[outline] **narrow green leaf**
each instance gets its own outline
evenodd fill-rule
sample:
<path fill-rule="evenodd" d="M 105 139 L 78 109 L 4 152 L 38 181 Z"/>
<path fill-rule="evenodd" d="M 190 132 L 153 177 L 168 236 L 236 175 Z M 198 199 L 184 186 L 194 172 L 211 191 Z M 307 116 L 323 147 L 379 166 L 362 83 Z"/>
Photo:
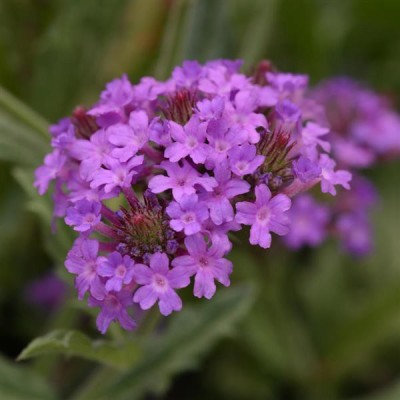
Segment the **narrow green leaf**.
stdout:
<path fill-rule="evenodd" d="M 177 0 L 171 7 L 166 25 L 164 39 L 161 47 L 159 60 L 156 69 L 156 76 L 163 78 L 167 77 L 174 66 L 187 59 L 194 59 L 203 62 L 215 58 L 226 58 L 233 57 L 234 50 L 232 28 L 230 17 L 231 2 L 224 0 L 219 1 L 209 0 Z M 207 29 L 203 29 L 206 25 Z"/>
<path fill-rule="evenodd" d="M 182 21 L 184 14 L 184 0 L 177 0 L 172 3 L 169 11 L 159 54 L 159 58 L 155 70 L 155 74 L 158 78 L 163 79 L 169 75 L 176 59 L 176 48 L 179 42 Z"/>
<path fill-rule="evenodd" d="M 56 396 L 52 389 L 43 378 L 24 367 L 11 362 L 2 356 L 0 356 L 0 398 L 3 400 L 51 400 L 56 399 Z"/>
<path fill-rule="evenodd" d="M 96 374 L 93 379 L 95 384 L 89 385 L 86 391 L 79 393 L 75 400 L 86 400 L 95 398 L 99 400 L 105 399 L 122 400 L 127 399 L 131 400 L 141 398 L 147 392 L 160 393 L 168 388 L 171 378 L 178 372 L 196 367 L 202 358 L 221 337 L 228 335 L 249 309 L 254 297 L 254 290 L 249 287 L 242 286 L 222 290 L 209 302 L 196 307 L 188 307 L 174 317 L 167 331 L 162 335 L 148 338 L 144 347 L 144 357 L 131 369 L 121 375 L 115 375 L 104 381 L 99 381 Z"/>
<path fill-rule="evenodd" d="M 230 13 L 231 2 L 224 0 L 217 1 L 213 0 L 192 0 L 189 4 L 182 34 L 183 41 L 179 62 L 185 59 L 195 59 L 203 62 L 215 58 L 228 58 L 233 56 L 234 47 L 233 43 L 232 26 L 230 19 Z"/>
<path fill-rule="evenodd" d="M 273 30 L 276 17 L 279 0 L 271 0 L 267 1 L 261 0 L 254 1 L 249 4 L 247 1 L 239 1 L 241 7 L 235 7 L 239 12 L 251 10 L 251 14 L 247 20 L 246 18 L 246 25 L 240 41 L 240 49 L 239 56 L 249 65 L 255 65 L 263 56 L 267 52 L 268 46 L 272 38 L 272 30 Z M 244 8 L 248 10 L 241 10 Z"/>
<path fill-rule="evenodd" d="M 0 109 L 6 112 L 17 120 L 29 127 L 35 132 L 36 132 L 46 139 L 48 138 L 47 125 L 48 127 L 46 120 L 36 113 L 26 105 L 10 94 L 4 88 L 0 87 Z"/>
<path fill-rule="evenodd" d="M 27 208 L 40 218 L 41 223 L 42 221 L 43 233 L 45 239 L 43 242 L 49 255 L 58 263 L 63 264 L 67 252 L 71 247 L 74 236 L 74 232 L 67 227 L 62 221 L 58 221 L 56 228 L 56 233 L 51 232 L 52 216 L 53 204 L 50 195 L 39 196 L 33 186 L 33 172 L 31 169 L 15 168 L 13 172 L 13 176 L 20 185 L 28 197 Z"/>
<path fill-rule="evenodd" d="M 104 83 L 97 80 L 102 68 L 98 66 L 103 63 L 104 53 L 108 48 L 108 43 L 118 30 L 121 16 L 127 0 L 116 0 L 112 1 L 104 0 L 71 0 L 60 2 L 53 18 L 47 29 L 40 38 L 36 45 L 37 50 L 32 79 L 31 96 L 32 104 L 48 118 L 53 120 L 62 116 L 67 113 L 88 94 L 89 88 L 91 93 L 95 93 Z"/>
<path fill-rule="evenodd" d="M 125 343 L 116 343 L 99 340 L 93 341 L 87 336 L 77 331 L 56 330 L 44 336 L 34 339 L 21 353 L 18 358 L 18 361 L 48 354 L 61 354 L 69 356 L 75 356 L 98 362 L 119 369 L 127 368 L 135 362 L 139 356 L 140 352 L 138 343 L 132 340 Z"/>
<path fill-rule="evenodd" d="M 31 109 L 0 87 L 0 160 L 8 161 L 15 164 L 33 167 L 39 165 L 43 157 L 49 149 L 49 136 L 47 132 L 47 123 Z"/>

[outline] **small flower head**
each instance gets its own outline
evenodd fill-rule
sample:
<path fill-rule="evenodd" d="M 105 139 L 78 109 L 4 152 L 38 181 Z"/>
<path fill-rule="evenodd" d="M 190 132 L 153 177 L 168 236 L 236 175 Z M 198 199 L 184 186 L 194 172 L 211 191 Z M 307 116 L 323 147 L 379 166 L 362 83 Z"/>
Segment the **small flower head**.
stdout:
<path fill-rule="evenodd" d="M 97 327 L 103 334 L 114 320 L 127 330 L 136 326 L 131 316 L 134 302 L 145 311 L 157 303 L 162 314 L 167 315 L 182 308 L 182 301 L 176 291 L 194 282 L 194 296 L 210 299 L 216 291 L 216 282 L 229 287 L 233 264 L 226 258 L 234 245 L 231 233 L 239 231 L 243 225 L 250 225 L 250 243 L 270 248 L 272 232 L 282 236 L 288 233 L 290 224 L 302 212 L 289 213 L 291 198 L 320 182 L 324 192 L 335 193 L 335 185 L 349 186 L 350 174 L 344 170 L 335 170 L 335 159 L 329 156 L 331 134 L 317 106 L 307 97 L 307 76 L 279 73 L 267 62 L 261 63 L 252 76 L 241 73 L 241 60 L 214 60 L 202 65 L 195 61 L 187 61 L 174 69 L 171 77 L 163 82 L 147 76 L 133 85 L 125 75 L 108 83 L 94 107 L 78 107 L 70 117 L 51 127 L 53 152 L 46 156 L 43 166 L 37 168 L 35 185 L 43 195 L 54 180 L 54 216 L 63 218 L 79 235 L 65 262 L 67 270 L 74 275 L 79 299 L 87 298 L 90 306 L 99 308 Z M 367 133 L 361 124 L 357 126 L 360 137 Z M 316 242 L 309 234 L 302 242 Z"/>
<path fill-rule="evenodd" d="M 256 200 L 254 203 L 246 202 L 239 202 L 236 207 L 237 208 L 236 221 L 241 224 L 247 225 L 251 225 L 250 238 L 250 243 L 254 245 L 257 244 L 264 248 L 269 248 L 271 245 L 271 231 L 279 235 L 286 235 L 289 231 L 289 217 L 287 211 L 290 209 L 291 203 L 290 199 L 284 194 L 278 194 L 272 198 L 271 192 L 266 185 L 260 185 L 255 188 Z"/>
<path fill-rule="evenodd" d="M 132 300 L 140 305 L 143 310 L 147 310 L 151 307 L 158 301 L 160 312 L 166 316 L 175 311 L 179 311 L 182 307 L 182 301 L 176 293 L 174 289 L 183 288 L 189 284 L 189 274 L 178 271 L 174 269 L 169 269 L 169 260 L 166 254 L 162 253 L 155 253 L 150 258 L 149 266 L 139 264 L 135 265 L 134 274 L 135 281 L 142 286 L 137 289 Z"/>

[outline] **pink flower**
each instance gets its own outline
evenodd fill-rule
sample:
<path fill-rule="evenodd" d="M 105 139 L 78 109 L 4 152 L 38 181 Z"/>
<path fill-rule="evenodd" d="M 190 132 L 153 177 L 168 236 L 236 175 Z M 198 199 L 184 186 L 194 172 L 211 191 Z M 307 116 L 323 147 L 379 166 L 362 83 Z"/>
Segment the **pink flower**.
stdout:
<path fill-rule="evenodd" d="M 245 202 L 241 202 L 236 205 L 237 210 L 236 221 L 242 224 L 251 225 L 250 238 L 250 243 L 254 245 L 258 244 L 264 248 L 269 248 L 271 244 L 271 231 L 280 235 L 286 235 L 289 231 L 289 219 L 287 211 L 290 210 L 291 202 L 288 196 L 281 194 L 272 197 L 271 192 L 267 186 L 263 184 L 255 187 L 256 199 L 255 203 Z"/>

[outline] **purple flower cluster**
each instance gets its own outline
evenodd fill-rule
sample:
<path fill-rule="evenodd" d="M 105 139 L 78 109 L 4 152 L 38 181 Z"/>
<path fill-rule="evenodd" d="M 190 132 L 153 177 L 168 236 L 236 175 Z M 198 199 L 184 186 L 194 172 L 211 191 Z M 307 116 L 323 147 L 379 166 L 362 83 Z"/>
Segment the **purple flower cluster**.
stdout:
<path fill-rule="evenodd" d="M 324 106 L 327 123 L 332 127 L 327 145 L 331 146 L 333 155 L 339 166 L 352 171 L 354 177 L 351 190 L 346 192 L 340 192 L 334 201 L 324 203 L 316 200 L 307 193 L 294 199 L 289 215 L 291 222 L 291 231 L 283 240 L 289 247 L 295 249 L 305 245 L 314 246 L 318 245 L 330 234 L 338 237 L 344 250 L 356 256 L 364 256 L 370 253 L 373 247 L 370 213 L 377 200 L 377 193 L 372 183 L 360 175 L 362 169 L 373 165 L 382 160 L 398 155 L 400 151 L 400 117 L 390 106 L 388 100 L 348 78 L 337 78 L 324 82 L 312 91 L 311 96 Z"/>
<path fill-rule="evenodd" d="M 229 233 L 241 230 L 243 226 L 250 226 L 250 243 L 268 249 L 271 245 L 271 234 L 284 235 L 289 232 L 291 198 L 320 182 L 322 192 L 335 194 L 337 185 L 349 188 L 350 172 L 335 169 L 335 161 L 329 156 L 328 127 L 321 118 L 320 108 L 314 100 L 306 97 L 308 80 L 306 76 L 275 72 L 262 62 L 251 76 L 240 73 L 241 61 L 217 60 L 201 65 L 195 61 L 187 61 L 175 68 L 170 79 L 160 82 L 148 76 L 133 86 L 125 76 L 109 83 L 101 94 L 99 102 L 88 109 L 79 106 L 72 115 L 51 128 L 53 152 L 46 156 L 43 166 L 37 168 L 35 185 L 41 195 L 46 192 L 51 181 L 55 181 L 54 189 L 55 217 L 62 217 L 79 235 L 68 255 L 65 264 L 68 271 L 76 276 L 75 282 L 80 300 L 88 293 L 89 306 L 101 307 L 96 324 L 103 334 L 112 321 L 118 321 L 126 329 L 134 329 L 135 323 L 128 311 L 135 302 L 145 311 L 157 303 L 162 314 L 167 315 L 182 308 L 182 302 L 176 290 L 194 283 L 194 296 L 210 299 L 216 291 L 216 282 L 228 287 L 233 266 L 226 257 L 232 248 Z"/>

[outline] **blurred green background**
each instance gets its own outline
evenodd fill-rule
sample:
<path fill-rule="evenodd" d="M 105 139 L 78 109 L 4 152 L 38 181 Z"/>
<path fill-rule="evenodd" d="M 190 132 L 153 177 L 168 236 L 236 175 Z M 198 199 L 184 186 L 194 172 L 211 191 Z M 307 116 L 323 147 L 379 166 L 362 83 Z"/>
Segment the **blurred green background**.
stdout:
<path fill-rule="evenodd" d="M 60 226 L 56 236 L 50 234 L 51 207 L 49 198 L 39 198 L 31 187 L 33 169 L 38 166 L 49 147 L 46 125 L 69 113 L 76 105 L 93 103 L 106 82 L 126 72 L 134 83 L 144 74 L 166 79 L 174 66 L 185 59 L 243 58 L 247 69 L 262 58 L 269 58 L 280 70 L 310 74 L 312 84 L 333 75 L 351 75 L 388 95 L 400 106 L 400 2 L 395 0 L 0 0 L 0 85 L 0 154 L 0 351 L 0 399 L 231 399 L 311 399 L 400 400 L 400 258 L 398 254 L 400 204 L 398 162 L 391 162 L 367 172 L 381 192 L 381 200 L 375 215 L 376 249 L 372 257 L 356 261 L 338 252 L 337 243 L 329 242 L 316 251 L 289 252 L 278 245 L 265 252 L 239 244 L 231 256 L 235 266 L 232 288 L 221 290 L 212 302 L 194 301 L 181 313 L 162 323 L 161 333 L 152 334 L 153 318 L 150 314 L 136 334 L 125 334 L 115 327 L 102 342 L 94 329 L 93 313 L 76 301 L 71 279 L 63 270 L 62 262 L 72 239 L 71 233 Z M 38 308 L 26 296 L 27 284 L 53 270 L 65 280 L 69 288 L 62 306 L 54 313 Z M 15 358 L 36 336 L 44 336 L 23 356 L 34 360 L 15 362 Z"/>

